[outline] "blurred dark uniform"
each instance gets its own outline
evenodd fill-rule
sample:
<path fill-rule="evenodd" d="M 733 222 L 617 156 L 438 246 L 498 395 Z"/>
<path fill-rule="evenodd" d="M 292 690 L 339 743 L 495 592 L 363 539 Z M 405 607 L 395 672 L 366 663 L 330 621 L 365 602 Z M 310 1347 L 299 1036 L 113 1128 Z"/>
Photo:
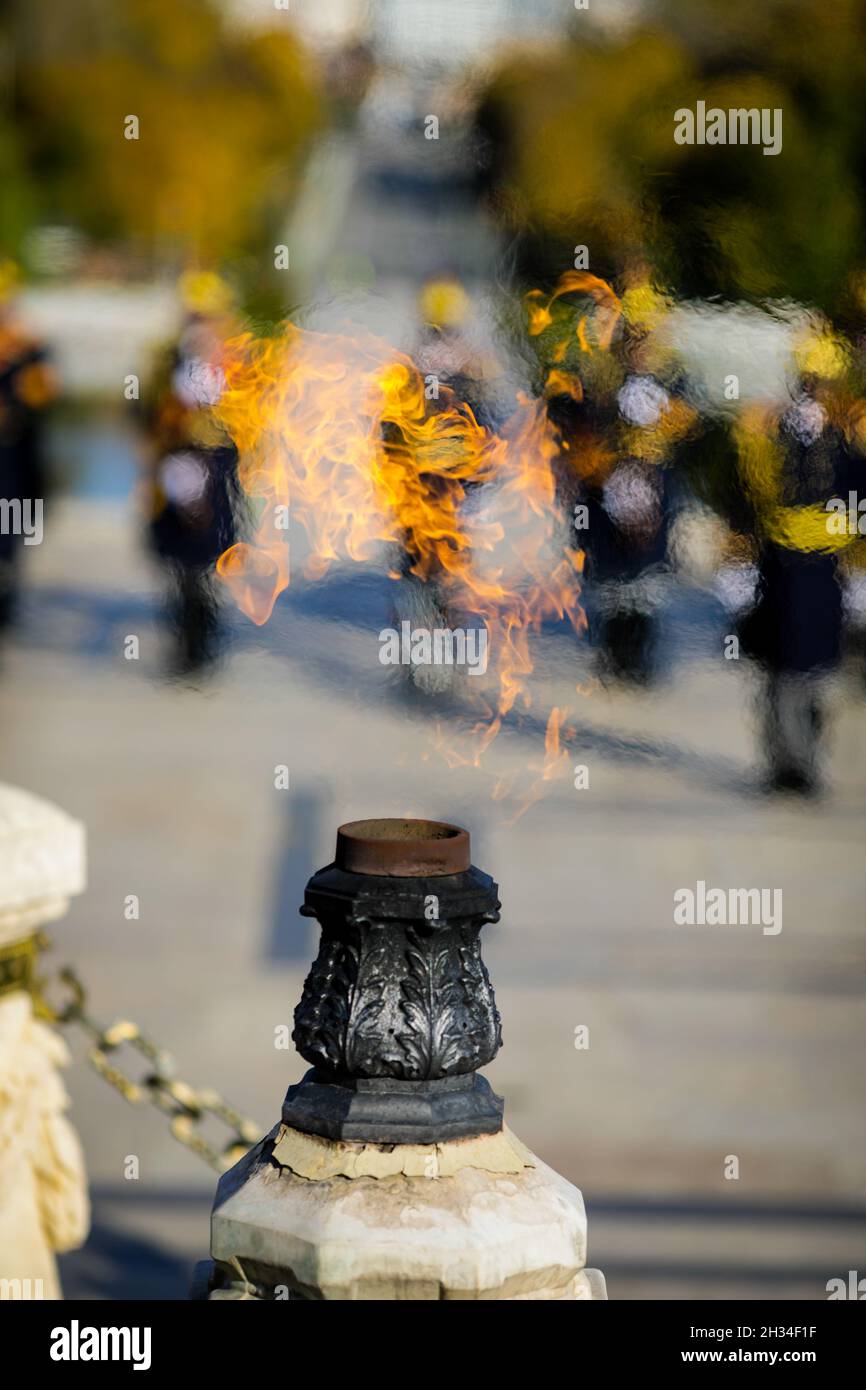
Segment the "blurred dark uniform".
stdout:
<path fill-rule="evenodd" d="M 419 296 L 419 331 L 413 355 L 414 362 L 425 383 L 425 391 L 437 390 L 439 385 L 449 388 L 455 397 L 469 407 L 476 421 L 484 428 L 493 429 L 497 423 L 497 412 L 491 389 L 502 369 L 490 349 L 482 349 L 470 336 L 469 325 L 474 311 L 470 297 L 456 278 L 445 275 L 427 281 Z"/>
<path fill-rule="evenodd" d="M 608 673 L 622 680 L 647 684 L 655 673 L 656 611 L 668 562 L 668 542 L 674 511 L 675 490 L 669 465 L 671 450 L 690 427 L 695 413 L 649 372 L 621 372 L 605 390 L 579 402 L 561 397 L 550 402 L 550 415 L 568 446 L 572 482 L 565 500 L 572 511 L 575 505 L 586 507 L 585 524 L 576 528 L 575 541 L 586 553 L 584 573 L 594 599 L 591 631 L 600 648 L 602 662 Z"/>
<path fill-rule="evenodd" d="M 221 349 L 233 327 L 225 312 L 226 300 L 217 277 L 202 274 L 184 278 L 193 283 L 186 289 L 187 313 L 178 341 L 165 354 L 155 374 L 152 398 L 145 411 L 145 423 L 151 446 L 151 462 L 148 480 L 149 537 L 153 550 L 165 564 L 170 576 L 169 614 L 177 637 L 176 663 L 179 673 L 197 671 L 217 657 L 219 631 L 218 608 L 213 586 L 213 568 L 220 555 L 237 540 L 237 450 L 212 418 L 211 408 L 218 400 L 222 390 Z"/>
<path fill-rule="evenodd" d="M 15 320 L 10 301 L 17 278 L 14 267 L 0 265 L 0 499 L 21 504 L 23 519 L 28 520 L 24 503 L 44 499 L 46 478 L 43 455 L 43 410 L 57 396 L 58 384 L 46 347 L 34 338 Z M 24 536 L 5 526 L 0 529 L 0 628 L 5 628 L 13 620 L 19 582 L 19 567 Z"/>
<path fill-rule="evenodd" d="M 740 468 L 755 514 L 759 550 L 756 604 L 739 625 L 743 650 L 758 662 L 765 674 L 763 729 L 768 766 L 768 789 L 809 793 L 817 788 L 819 752 L 824 721 L 821 693 L 822 678 L 839 664 L 842 650 L 843 598 L 839 580 L 839 556 L 857 536 L 833 533 L 826 503 L 837 496 L 846 500 L 864 466 L 852 453 L 843 434 L 821 402 L 805 390 L 780 417 L 748 420 L 738 429 Z"/>
<path fill-rule="evenodd" d="M 457 416 L 470 431 L 492 426 L 487 387 L 497 365 L 492 355 L 473 343 L 465 328 L 473 312 L 470 298 L 458 279 L 446 274 L 427 281 L 419 296 L 419 329 L 412 358 L 424 385 L 427 416 L 431 419 L 443 411 Z M 426 570 L 422 576 L 415 572 L 421 557 L 408 532 L 403 543 L 392 546 L 389 563 L 402 582 L 391 590 L 393 603 L 392 620 L 397 627 L 403 622 L 432 630 L 460 625 L 461 618 L 449 608 L 448 586 L 440 584 L 441 568 L 430 552 L 425 552 Z M 415 474 L 412 486 L 421 486 L 431 499 L 439 498 L 445 512 L 452 503 L 457 514 L 479 485 L 465 466 L 471 454 L 463 453 L 459 426 L 447 438 L 428 435 L 432 467 L 425 468 L 424 445 L 416 440 L 409 445 L 407 462 Z M 457 673 L 451 665 L 408 665 L 400 671 L 409 693 L 421 692 L 425 699 L 452 692 Z M 396 467 L 407 453 L 407 440 L 389 424 L 384 433 L 386 449 L 394 449 Z M 449 455 L 454 455 L 456 477 L 450 477 L 445 463 Z"/>

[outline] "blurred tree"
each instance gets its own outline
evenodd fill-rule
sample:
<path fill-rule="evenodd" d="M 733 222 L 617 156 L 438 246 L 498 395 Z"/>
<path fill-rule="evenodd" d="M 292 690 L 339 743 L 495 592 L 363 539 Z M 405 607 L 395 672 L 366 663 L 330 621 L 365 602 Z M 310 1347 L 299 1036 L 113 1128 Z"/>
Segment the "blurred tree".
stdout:
<path fill-rule="evenodd" d="M 479 124 L 488 141 L 491 192 L 501 214 L 518 232 L 520 266 L 531 279 L 554 278 L 571 263 L 574 245 L 589 246 L 589 270 L 613 277 L 644 259 L 668 287 L 681 294 L 752 299 L 789 296 L 839 315 L 849 305 L 852 273 L 865 267 L 866 222 L 866 0 L 838 0 L 817 9 L 809 0 L 765 0 L 751 6 L 720 0 L 656 0 L 645 7 L 645 27 L 609 38 L 591 38 L 585 24 L 576 24 L 570 42 L 544 54 L 512 56 L 493 75 L 481 101 Z M 676 145 L 673 113 L 703 100 L 707 107 L 782 108 L 783 148 L 778 156 L 765 156 L 759 146 Z"/>
<path fill-rule="evenodd" d="M 524 272 L 550 279 L 572 265 L 576 245 L 589 247 L 589 270 L 609 278 L 644 249 L 648 233 L 646 195 L 655 175 L 675 157 L 672 113 L 691 74 L 687 52 L 670 35 L 646 31 L 614 45 L 604 42 L 571 42 L 547 53 L 513 56 L 496 72 L 480 103 L 479 124 L 487 145 L 493 196 L 500 213 L 521 235 Z"/>
<path fill-rule="evenodd" d="M 226 259 L 248 252 L 274 257 L 268 234 L 292 193 L 301 151 L 319 119 L 319 102 L 302 49 L 289 29 L 253 33 L 231 28 L 216 5 L 200 0 L 82 0 L 68 13 L 46 0 L 23 0 L 5 7 L 15 49 L 14 108 L 33 169 L 40 175 L 42 218 L 74 224 L 98 240 L 123 239 L 153 260 Z M 138 138 L 125 138 L 131 115 L 138 119 Z"/>
<path fill-rule="evenodd" d="M 14 77 L 15 67 L 9 20 L 10 16 L 10 0 L 0 0 L 0 183 L 3 189 L 3 198 L 0 204 L 0 250 L 17 250 L 35 216 L 38 197 L 20 138 L 14 111 Z"/>
<path fill-rule="evenodd" d="M 807 0 L 763 0 L 759 6 L 731 5 L 725 0 L 702 0 L 690 6 L 657 0 L 654 9 L 660 23 L 688 48 L 695 66 L 694 80 L 678 104 L 693 108 L 700 98 L 710 107 L 779 107 L 783 118 L 783 151 L 777 156 L 764 156 L 759 148 L 688 146 L 659 185 L 658 214 L 666 233 L 657 243 L 661 272 L 685 293 L 756 299 L 782 296 L 817 305 L 836 317 L 850 307 L 851 274 L 865 265 L 861 248 L 866 230 L 866 110 L 862 98 L 866 76 L 866 3 L 862 0 L 836 0 L 818 9 Z"/>
<path fill-rule="evenodd" d="M 5 113 L 0 112 L 0 185 L 3 189 L 3 197 L 0 203 L 0 249 L 7 248 L 17 251 L 36 217 L 38 205 L 38 192 L 23 156 L 15 125 Z"/>

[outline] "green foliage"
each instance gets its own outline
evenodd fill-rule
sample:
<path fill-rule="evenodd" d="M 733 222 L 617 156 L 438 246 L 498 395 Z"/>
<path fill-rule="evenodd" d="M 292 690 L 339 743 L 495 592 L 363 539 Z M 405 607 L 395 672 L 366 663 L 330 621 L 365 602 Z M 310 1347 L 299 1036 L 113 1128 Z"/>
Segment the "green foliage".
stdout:
<path fill-rule="evenodd" d="M 24 44 L 17 75 L 23 137 L 42 182 L 42 217 L 76 225 L 98 240 L 122 239 L 153 258 L 220 260 L 254 250 L 270 254 L 271 219 L 291 195 L 300 155 L 320 116 L 319 104 L 302 51 L 288 29 L 256 34 L 231 29 L 209 0 L 125 0 L 122 6 L 89 0 L 89 26 L 82 22 L 64 51 L 55 42 Z M 126 117 L 138 117 L 139 139 L 124 138 Z M 40 0 L 41 23 L 50 34 L 53 18 Z"/>
<path fill-rule="evenodd" d="M 866 232 L 866 0 L 838 0 L 818 8 L 808 0 L 765 0 L 750 6 L 729 4 L 729 0 L 658 0 L 649 12 L 653 25 L 601 42 L 587 42 L 585 26 L 575 26 L 570 43 L 547 55 L 513 56 L 494 77 L 484 99 L 506 144 L 499 191 L 499 208 L 530 240 L 549 249 L 537 262 L 552 272 L 570 265 L 573 245 L 587 243 L 595 273 L 615 276 L 644 261 L 671 290 L 684 294 L 753 299 L 790 296 L 838 314 L 849 303 L 852 273 L 864 269 Z M 699 99 L 709 107 L 782 108 L 783 148 L 778 156 L 765 156 L 760 146 L 678 145 L 673 139 L 675 111 L 694 107 Z"/>

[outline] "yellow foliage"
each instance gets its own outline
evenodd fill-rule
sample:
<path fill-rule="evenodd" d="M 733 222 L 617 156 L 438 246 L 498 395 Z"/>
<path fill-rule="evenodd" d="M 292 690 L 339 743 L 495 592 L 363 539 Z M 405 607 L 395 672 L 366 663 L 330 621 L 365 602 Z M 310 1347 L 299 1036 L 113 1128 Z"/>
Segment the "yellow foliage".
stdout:
<path fill-rule="evenodd" d="M 624 44 L 605 48 L 571 45 L 543 58 L 516 57 L 495 79 L 491 95 L 506 107 L 516 135 L 515 212 L 529 222 L 549 226 L 580 226 L 581 217 L 603 224 L 610 235 L 628 239 L 639 232 L 634 194 L 635 174 L 647 163 L 672 160 L 678 151 L 672 140 L 674 97 L 689 77 L 689 61 L 672 36 L 643 32 Z"/>
<path fill-rule="evenodd" d="M 97 234 L 124 234 L 144 245 L 165 246 L 185 256 L 222 257 L 256 241 L 266 204 L 287 201 L 300 150 L 319 119 L 319 104 L 301 48 L 287 30 L 250 36 L 231 32 L 205 0 L 126 0 L 122 15 L 110 33 L 97 33 L 93 46 L 60 60 L 42 61 L 27 74 L 42 109 L 44 128 L 56 128 L 66 157 L 67 170 L 59 191 L 67 214 Z M 125 122 L 130 115 L 138 118 L 138 139 L 125 138 Z"/>

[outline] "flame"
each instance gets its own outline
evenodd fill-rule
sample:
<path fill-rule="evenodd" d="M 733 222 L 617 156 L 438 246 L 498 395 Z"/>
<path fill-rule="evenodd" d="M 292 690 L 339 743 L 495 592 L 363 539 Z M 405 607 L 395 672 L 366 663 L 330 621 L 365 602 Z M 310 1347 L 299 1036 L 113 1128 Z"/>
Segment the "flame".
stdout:
<path fill-rule="evenodd" d="M 565 295 L 573 293 L 587 294 L 596 306 L 593 321 L 597 346 L 604 351 L 609 350 L 615 329 L 622 314 L 621 301 L 607 282 L 585 271 L 570 270 L 563 273 L 552 293 L 546 297 L 541 290 L 528 291 L 523 300 L 530 336 L 538 336 L 555 323 L 552 306 Z M 587 316 L 582 314 L 574 331 L 582 351 L 590 353 L 594 350 L 587 336 Z M 554 351 L 559 353 L 557 360 L 561 359 L 572 329 L 567 322 L 564 336 Z"/>
<path fill-rule="evenodd" d="M 559 395 L 568 395 L 578 403 L 582 402 L 584 395 L 583 387 L 579 377 L 575 374 L 554 367 L 548 372 L 544 386 L 544 397 L 548 398 Z"/>
<path fill-rule="evenodd" d="M 263 625 L 290 581 L 288 515 L 302 529 L 308 549 L 302 568 L 309 579 L 321 578 L 336 563 L 379 564 L 395 582 L 408 577 L 433 589 L 439 611 L 466 615 L 488 631 L 488 676 L 463 683 L 478 708 L 467 737 L 452 738 L 439 724 L 434 743 L 451 764 L 478 764 L 511 712 L 531 707 L 532 639 L 547 620 L 566 620 L 578 635 L 586 626 L 579 599 L 583 554 L 570 543 L 568 525 L 558 501 L 554 464 L 563 448 L 542 400 L 521 396 L 513 415 L 498 432 L 481 425 L 468 405 L 444 385 L 432 390 L 410 358 L 363 329 L 342 334 L 314 332 L 288 322 L 274 337 L 241 334 L 226 345 L 223 371 L 226 386 L 213 413 L 239 448 L 239 479 L 254 515 L 251 538 L 230 546 L 218 560 L 217 571 L 245 615 Z M 619 313 L 619 301 L 608 285 L 585 272 L 568 272 L 547 300 L 536 291 L 526 298 L 531 333 L 551 323 L 551 305 L 563 294 L 578 290 L 593 298 L 592 334 L 597 348 L 608 348 Z M 555 709 L 550 717 L 543 784 L 566 755 L 559 744 L 563 716 Z M 581 381 L 564 370 L 550 386 L 582 399 Z M 585 319 L 579 325 L 580 341 L 588 343 Z"/>
<path fill-rule="evenodd" d="M 569 744 L 574 740 L 577 731 L 564 723 L 570 712 L 554 706 L 549 715 L 544 738 L 544 755 L 539 775 L 520 801 L 508 823 L 513 825 L 534 805 L 543 797 L 550 782 L 568 774 L 570 762 Z"/>
<path fill-rule="evenodd" d="M 252 540 L 231 546 L 220 558 L 216 569 L 243 611 L 257 624 L 265 623 L 290 578 L 287 532 L 288 509 L 304 529 L 311 552 L 304 568 L 308 578 L 321 578 L 338 559 L 370 563 L 387 544 L 399 545 L 409 559 L 404 569 L 423 580 L 445 576 L 458 583 L 472 564 L 459 512 L 469 483 L 485 483 L 492 474 L 494 445 L 468 409 L 443 387 L 433 410 L 426 399 L 424 382 L 412 363 L 370 335 L 345 336 L 314 333 L 289 325 L 275 338 L 258 339 L 247 333 L 226 344 L 225 389 L 215 413 L 238 447 L 240 483 L 258 513 Z"/>

